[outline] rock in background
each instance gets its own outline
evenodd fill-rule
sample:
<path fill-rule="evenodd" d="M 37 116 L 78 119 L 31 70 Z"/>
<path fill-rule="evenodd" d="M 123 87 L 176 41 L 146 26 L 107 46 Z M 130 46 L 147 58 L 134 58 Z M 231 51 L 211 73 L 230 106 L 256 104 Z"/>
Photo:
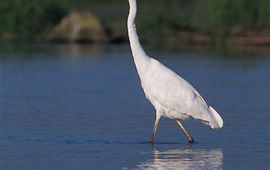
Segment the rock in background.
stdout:
<path fill-rule="evenodd" d="M 69 15 L 62 19 L 59 24 L 57 24 L 49 34 L 47 39 L 51 42 L 78 43 L 106 43 L 110 40 L 106 32 L 106 28 L 103 25 L 100 19 L 95 15 L 90 12 L 84 12 L 72 11 Z"/>

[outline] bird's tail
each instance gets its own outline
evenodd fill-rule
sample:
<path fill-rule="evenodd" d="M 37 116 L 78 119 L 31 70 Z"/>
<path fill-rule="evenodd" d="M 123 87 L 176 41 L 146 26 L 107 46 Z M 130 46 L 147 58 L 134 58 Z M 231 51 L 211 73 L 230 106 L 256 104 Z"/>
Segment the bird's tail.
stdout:
<path fill-rule="evenodd" d="M 210 127 L 214 129 L 222 128 L 223 126 L 223 120 L 219 114 L 210 106 L 209 107 L 209 115 L 210 113 L 209 123 Z"/>

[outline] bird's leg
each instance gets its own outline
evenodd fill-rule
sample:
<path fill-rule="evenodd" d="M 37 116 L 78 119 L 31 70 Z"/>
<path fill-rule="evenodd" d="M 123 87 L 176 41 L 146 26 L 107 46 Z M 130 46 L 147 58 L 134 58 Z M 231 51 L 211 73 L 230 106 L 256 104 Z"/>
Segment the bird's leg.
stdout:
<path fill-rule="evenodd" d="M 152 143 L 153 145 L 154 141 L 154 137 L 155 137 L 159 122 L 159 119 L 161 119 L 157 116 L 156 116 L 154 126 L 153 131 L 150 141 L 150 143 Z"/>
<path fill-rule="evenodd" d="M 188 138 L 189 143 L 194 143 L 194 141 L 192 137 L 184 126 L 182 122 L 181 123 L 180 119 L 176 119 L 176 121 L 179 126 L 183 131 Z"/>

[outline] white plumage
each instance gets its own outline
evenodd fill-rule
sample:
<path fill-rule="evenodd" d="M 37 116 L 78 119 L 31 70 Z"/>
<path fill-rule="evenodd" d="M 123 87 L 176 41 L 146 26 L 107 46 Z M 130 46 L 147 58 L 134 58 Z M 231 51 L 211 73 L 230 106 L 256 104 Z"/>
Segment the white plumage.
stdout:
<path fill-rule="evenodd" d="M 201 120 L 203 123 L 207 124 L 212 128 L 221 128 L 223 125 L 223 121 L 219 114 L 210 106 L 209 106 L 197 91 L 186 81 L 178 75 L 166 67 L 156 60 L 147 56 L 144 51 L 140 44 L 137 33 L 136 34 L 135 20 L 137 9 L 136 0 L 129 0 L 130 9 L 127 24 L 131 50 L 133 55 L 135 64 L 141 81 L 141 84 L 147 98 L 152 103 L 155 108 L 156 112 L 156 117 L 155 124 L 151 140 L 152 144 L 154 139 L 158 125 L 159 119 L 163 116 L 173 119 L 175 119 L 177 123 L 182 129 L 188 137 L 190 143 L 193 143 L 193 139 L 185 128 L 180 120 L 191 117 L 195 119 Z"/>

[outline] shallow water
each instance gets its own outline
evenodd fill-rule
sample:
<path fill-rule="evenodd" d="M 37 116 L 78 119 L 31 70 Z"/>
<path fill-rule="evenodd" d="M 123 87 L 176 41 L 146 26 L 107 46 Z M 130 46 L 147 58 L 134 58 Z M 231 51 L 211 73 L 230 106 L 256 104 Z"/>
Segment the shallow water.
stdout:
<path fill-rule="evenodd" d="M 154 110 L 150 103 L 145 100 L 128 46 L 112 47 L 64 46 L 55 46 L 38 45 L 21 47 L 17 46 L 2 48 L 0 54 L 1 83 L 0 94 L 1 115 L 0 120 L 0 169 L 130 169 L 269 169 L 270 165 L 270 106 L 269 102 L 270 96 L 270 54 L 257 54 L 247 55 L 231 53 L 220 54 L 198 50 L 162 51 L 148 50 L 153 56 L 160 56 L 159 60 L 189 81 L 222 116 L 224 120 L 224 128 L 217 130 L 213 130 L 193 120 L 187 120 L 185 124 L 195 139 L 196 143 L 191 145 L 173 120 L 161 119 L 157 135 L 153 146 L 148 142 L 152 131 L 154 116 Z"/>

